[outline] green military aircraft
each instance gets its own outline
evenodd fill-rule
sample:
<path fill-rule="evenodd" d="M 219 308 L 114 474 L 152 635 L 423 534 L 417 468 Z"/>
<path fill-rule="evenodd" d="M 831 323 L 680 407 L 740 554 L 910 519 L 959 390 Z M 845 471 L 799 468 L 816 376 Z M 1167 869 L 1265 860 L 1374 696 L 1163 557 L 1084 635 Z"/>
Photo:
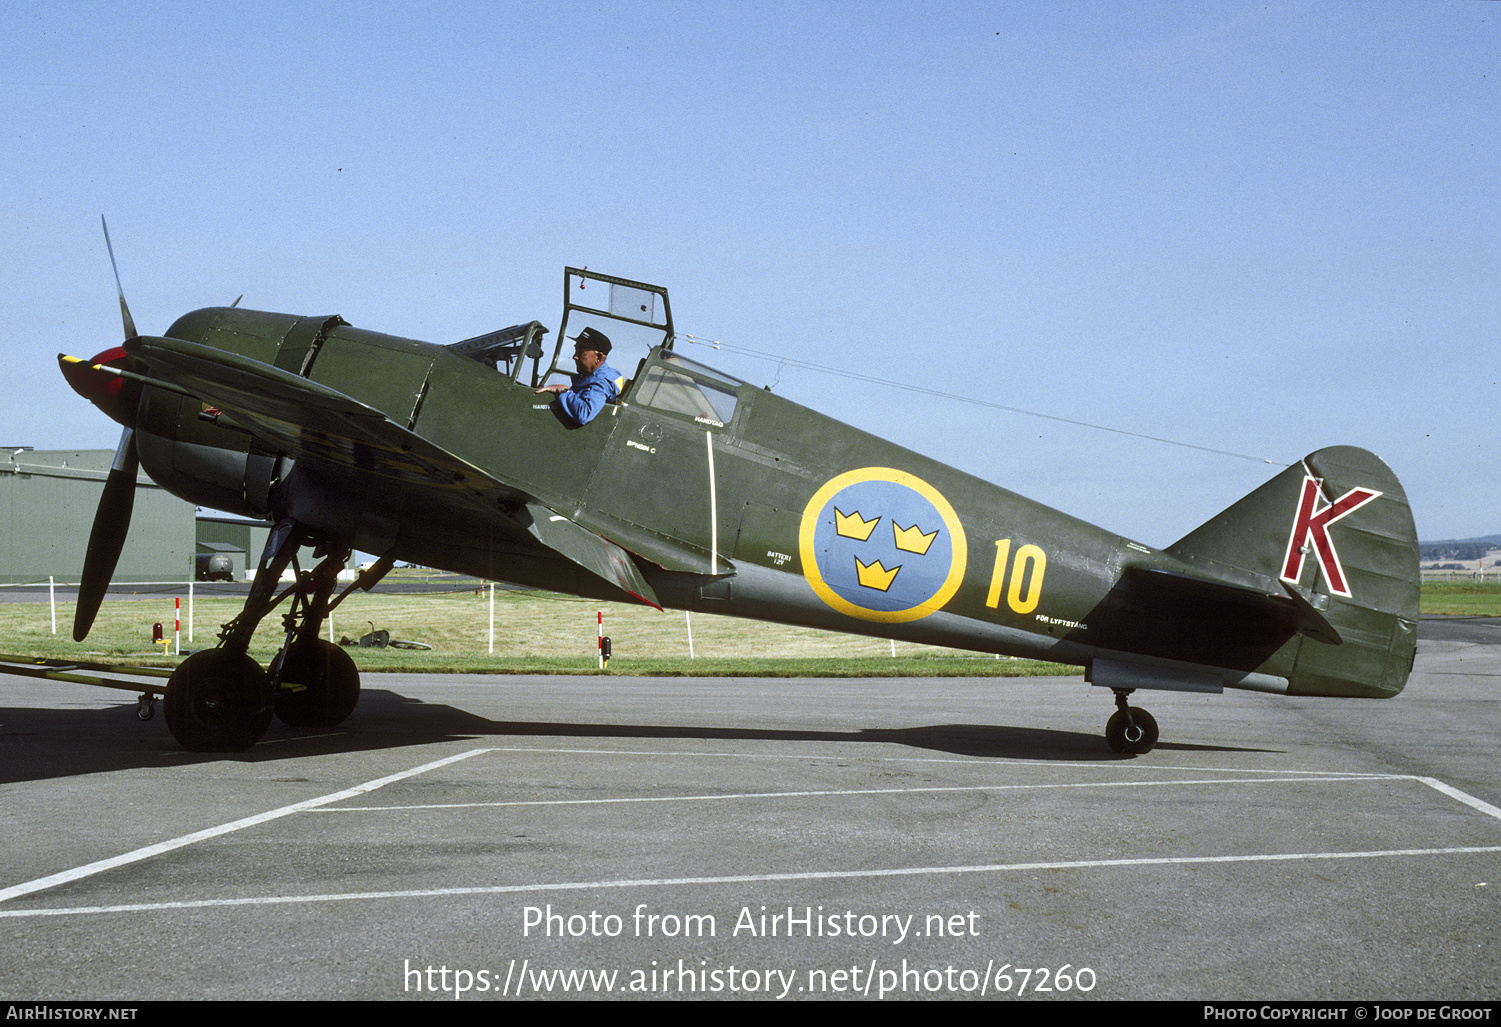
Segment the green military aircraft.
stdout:
<path fill-rule="evenodd" d="M 1116 697 L 1105 738 L 1117 753 L 1146 753 L 1159 737 L 1154 718 L 1126 701 L 1135 688 L 1218 692 L 1228 687 L 1291 695 L 1389 697 L 1403 689 L 1414 659 L 1418 598 L 1417 538 L 1405 494 L 1387 465 L 1365 450 L 1338 446 L 1313 453 L 1162 551 L 1110 533 L 723 374 L 678 352 L 666 288 L 566 267 L 562 322 L 549 356 L 538 321 L 446 346 L 359 330 L 336 316 L 302 317 L 221 306 L 185 314 L 162 337 L 138 335 L 120 292 L 126 342 L 88 361 L 59 357 L 70 384 L 125 427 L 92 532 L 76 613 L 75 639 L 86 637 L 124 541 L 138 465 L 167 490 L 193 503 L 275 523 L 242 613 L 222 630 L 218 647 L 188 656 L 164 691 L 167 726 L 188 750 L 239 751 L 261 739 L 273 713 L 291 725 L 332 727 L 353 711 L 360 677 L 348 655 L 318 635 L 333 606 L 336 575 L 353 549 L 380 555 L 352 587 L 368 588 L 398 560 L 600 599 L 716 613 L 1074 664 Z M 569 320 L 650 337 L 652 344 L 614 401 L 580 425 L 541 387 L 565 380 Z M 286 644 L 265 670 L 246 654 L 257 622 L 290 597 Z M 321 561 L 278 595 L 282 573 L 305 545 Z"/>

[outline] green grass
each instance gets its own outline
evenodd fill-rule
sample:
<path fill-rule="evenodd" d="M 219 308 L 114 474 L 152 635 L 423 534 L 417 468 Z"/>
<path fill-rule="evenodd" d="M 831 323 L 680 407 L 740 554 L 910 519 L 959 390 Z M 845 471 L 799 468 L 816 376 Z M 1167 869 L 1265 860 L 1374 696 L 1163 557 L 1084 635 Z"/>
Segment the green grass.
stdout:
<path fill-rule="evenodd" d="M 1478 616 L 1501 616 L 1501 585 L 1493 582 L 1485 583 L 1471 582 L 1425 582 L 1421 589 L 1421 609 L 1423 613 Z"/>
<path fill-rule="evenodd" d="M 434 592 L 426 594 L 352 594 L 333 615 L 335 637 L 357 637 L 375 626 L 398 638 L 428 643 L 432 651 L 349 648 L 358 666 L 365 671 L 448 673 L 597 674 L 597 611 L 605 610 L 605 633 L 612 637 L 611 674 L 651 676 L 757 676 L 816 677 L 1077 675 L 1079 668 L 1027 660 L 1001 659 L 966 651 L 901 642 L 878 639 L 701 614 L 691 617 L 694 656 L 690 659 L 685 615 L 541 592 L 496 592 L 494 653 L 488 647 L 489 601 L 469 590 L 452 591 L 452 579 L 433 578 Z M 72 604 L 58 603 L 58 632 L 53 635 L 48 604 L 0 603 L 0 651 L 12 655 L 117 664 L 176 665 L 150 644 L 152 623 L 160 620 L 171 634 L 174 596 L 166 592 L 159 598 L 106 601 L 85 643 L 71 641 Z M 1422 586 L 1423 613 L 1501 617 L 1501 584 L 1434 582 Z M 213 647 L 219 626 L 240 612 L 239 599 L 197 599 L 193 606 L 195 639 L 187 641 L 187 597 L 183 595 L 184 650 Z M 261 621 L 251 652 L 264 665 L 282 642 L 279 610 Z"/>
<path fill-rule="evenodd" d="M 333 614 L 334 639 L 355 638 L 374 627 L 434 647 L 427 651 L 348 648 L 362 671 L 445 673 L 597 674 L 597 614 L 604 610 L 604 631 L 613 641 L 608 673 L 621 675 L 835 677 L 914 676 L 1025 676 L 1081 673 L 1078 668 L 904 642 L 886 640 L 702 614 L 692 615 L 693 658 L 684 613 L 584 600 L 552 593 L 496 591 L 494 652 L 489 652 L 489 600 L 468 590 L 427 593 L 353 593 Z M 73 604 L 57 604 L 57 633 L 53 635 L 48 604 L 0 603 L 0 652 L 12 655 L 118 664 L 173 666 L 179 661 L 150 644 L 152 624 L 159 621 L 172 633 L 173 598 L 105 601 L 88 639 L 81 643 L 71 641 Z M 183 595 L 183 650 L 213 647 L 220 625 L 240 612 L 240 600 L 199 598 L 193 605 L 194 639 L 187 641 L 188 603 Z M 250 654 L 264 665 L 282 643 L 281 609 L 261 621 Z"/>

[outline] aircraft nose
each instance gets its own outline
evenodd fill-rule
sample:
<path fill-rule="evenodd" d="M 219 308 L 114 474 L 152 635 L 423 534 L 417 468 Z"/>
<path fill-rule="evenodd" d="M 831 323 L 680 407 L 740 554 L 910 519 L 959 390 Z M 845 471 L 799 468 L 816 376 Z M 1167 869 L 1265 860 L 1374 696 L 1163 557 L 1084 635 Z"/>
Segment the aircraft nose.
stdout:
<path fill-rule="evenodd" d="M 141 390 L 139 383 L 99 369 L 100 366 L 123 369 L 131 359 L 121 346 L 105 350 L 88 361 L 59 354 L 59 365 L 64 377 L 75 392 L 92 403 L 105 414 L 124 427 L 133 428 Z"/>

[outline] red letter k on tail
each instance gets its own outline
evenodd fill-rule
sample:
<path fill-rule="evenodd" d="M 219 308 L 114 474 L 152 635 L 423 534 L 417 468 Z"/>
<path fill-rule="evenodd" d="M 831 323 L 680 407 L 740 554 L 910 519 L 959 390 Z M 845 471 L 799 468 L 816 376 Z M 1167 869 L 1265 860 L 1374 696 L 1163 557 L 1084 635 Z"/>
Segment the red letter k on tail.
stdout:
<path fill-rule="evenodd" d="M 1333 544 L 1328 535 L 1328 527 L 1379 496 L 1381 492 L 1355 487 L 1321 510 L 1317 509 L 1321 494 L 1319 482 L 1311 477 L 1305 477 L 1297 514 L 1288 544 L 1281 579 L 1297 585 L 1303 571 L 1305 557 L 1311 552 L 1316 555 L 1324 578 L 1332 593 L 1348 598 L 1351 594 Z"/>

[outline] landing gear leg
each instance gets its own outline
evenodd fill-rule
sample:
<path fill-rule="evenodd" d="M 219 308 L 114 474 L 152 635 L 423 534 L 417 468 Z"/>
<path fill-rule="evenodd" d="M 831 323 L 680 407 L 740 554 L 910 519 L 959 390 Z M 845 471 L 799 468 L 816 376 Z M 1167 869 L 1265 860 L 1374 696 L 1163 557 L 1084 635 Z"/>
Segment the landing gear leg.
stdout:
<path fill-rule="evenodd" d="M 1158 726 L 1154 718 L 1145 710 L 1127 705 L 1127 698 L 1134 689 L 1119 688 L 1114 689 L 1117 712 L 1111 716 L 1106 727 L 1106 741 L 1114 752 L 1125 754 L 1142 754 L 1151 750 L 1159 739 Z"/>
<path fill-rule="evenodd" d="M 286 724 L 297 727 L 332 728 L 345 720 L 357 705 L 360 691 L 359 673 L 352 659 L 339 646 L 317 637 L 330 609 L 329 597 L 336 582 L 338 569 L 346 563 L 349 550 L 335 550 L 313 571 L 300 577 L 291 610 L 283 617 L 287 640 L 272 668 L 275 715 Z"/>

